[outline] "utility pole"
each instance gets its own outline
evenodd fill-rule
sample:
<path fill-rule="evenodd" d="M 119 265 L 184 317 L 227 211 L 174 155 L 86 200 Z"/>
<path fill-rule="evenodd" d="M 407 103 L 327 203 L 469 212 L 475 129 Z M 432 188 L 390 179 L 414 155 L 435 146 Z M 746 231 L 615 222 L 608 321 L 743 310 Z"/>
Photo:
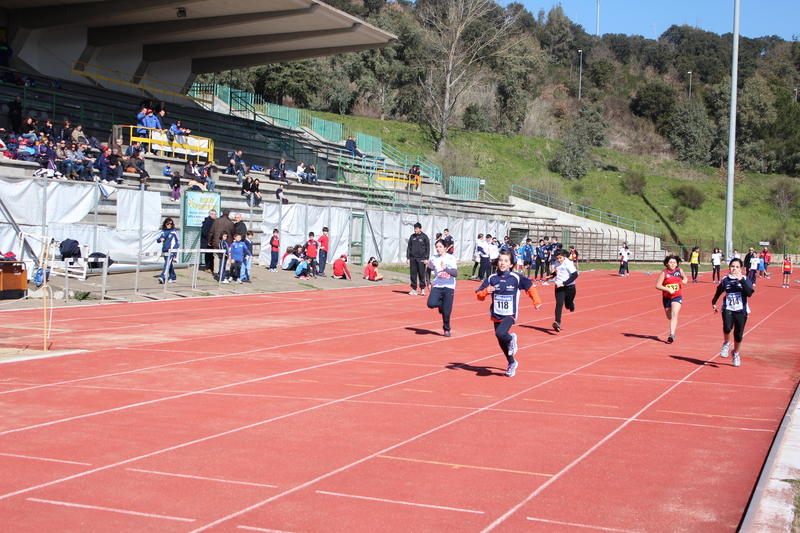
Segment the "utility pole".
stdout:
<path fill-rule="evenodd" d="M 730 103 L 729 139 L 727 166 L 726 220 L 725 229 L 726 257 L 730 257 L 733 249 L 733 224 L 734 190 L 736 123 L 738 68 L 740 5 L 740 0 L 734 0 L 734 17 L 731 86 Z"/>
<path fill-rule="evenodd" d="M 596 28 L 596 37 L 599 38 L 600 36 L 600 8 L 601 0 L 597 0 L 597 7 Z"/>
<path fill-rule="evenodd" d="M 582 55 L 583 51 L 582 49 L 578 50 L 578 51 L 580 55 L 580 62 L 579 73 L 580 71 L 579 78 L 579 101 L 581 100 L 582 88 Z"/>

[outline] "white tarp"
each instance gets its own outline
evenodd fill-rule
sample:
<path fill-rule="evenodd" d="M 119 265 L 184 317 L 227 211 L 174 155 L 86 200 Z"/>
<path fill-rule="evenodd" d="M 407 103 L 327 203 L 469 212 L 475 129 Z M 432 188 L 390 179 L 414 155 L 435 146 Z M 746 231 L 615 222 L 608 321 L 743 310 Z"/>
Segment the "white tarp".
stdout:
<path fill-rule="evenodd" d="M 116 227 L 127 230 L 138 230 L 141 226 L 146 231 L 158 230 L 161 224 L 161 200 L 160 193 L 153 191 L 147 191 L 124 189 L 118 189 L 117 194 L 117 222 Z"/>
<path fill-rule="evenodd" d="M 46 221 L 57 221 L 63 223 L 73 223 L 81 221 L 94 207 L 97 201 L 97 195 L 96 186 L 92 183 L 86 183 L 37 179 L 12 179 L 0 178 L 0 193 L 2 200 L 17 224 L 39 225 L 41 231 L 43 196 L 42 184 L 47 184 L 47 206 Z"/>

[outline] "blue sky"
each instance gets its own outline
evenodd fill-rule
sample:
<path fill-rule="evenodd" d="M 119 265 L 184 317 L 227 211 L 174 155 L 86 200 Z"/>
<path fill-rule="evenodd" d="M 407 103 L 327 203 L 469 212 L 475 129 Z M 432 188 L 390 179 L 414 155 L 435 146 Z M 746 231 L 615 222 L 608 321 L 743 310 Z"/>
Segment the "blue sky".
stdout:
<path fill-rule="evenodd" d="M 601 0 L 600 13 L 600 33 L 623 33 L 629 35 L 640 35 L 652 39 L 655 31 L 659 35 L 673 24 L 686 24 L 719 34 L 729 33 L 733 31 L 734 0 Z M 800 38 L 800 0 L 740 0 L 740 34 L 752 38 L 776 34 L 789 42 L 795 34 Z M 594 35 L 596 27 L 597 0 L 561 0 L 561 4 L 566 15 L 572 20 L 583 26 L 587 33 Z M 542 7 L 546 12 L 559 2 L 552 1 L 544 4 L 541 0 L 519 0 L 535 17 Z"/>

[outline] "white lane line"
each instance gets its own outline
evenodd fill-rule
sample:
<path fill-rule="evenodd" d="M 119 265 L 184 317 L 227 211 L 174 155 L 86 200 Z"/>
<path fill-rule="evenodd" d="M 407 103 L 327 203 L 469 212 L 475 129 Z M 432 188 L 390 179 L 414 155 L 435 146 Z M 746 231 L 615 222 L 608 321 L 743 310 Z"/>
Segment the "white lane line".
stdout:
<path fill-rule="evenodd" d="M 69 507 L 73 507 L 112 512 L 140 516 L 162 519 L 185 522 L 194 522 L 197 520 L 193 519 L 146 513 L 97 506 L 80 504 L 58 501 L 49 500 L 34 498 L 27 498 L 27 500 L 37 502 Z"/>
<path fill-rule="evenodd" d="M 268 533 L 292 533 L 285 531 L 281 530 L 267 529 L 248 526 L 239 525 L 237 529 L 242 529 L 246 530 L 253 531 Z"/>
<path fill-rule="evenodd" d="M 238 481 L 215 478 L 197 476 L 173 473 L 148 470 L 131 468 L 127 468 L 126 470 L 131 471 L 151 474 L 185 478 L 207 481 L 212 481 L 225 483 L 245 485 L 272 488 L 277 488 L 277 485 L 262 484 L 258 483 Z"/>
<path fill-rule="evenodd" d="M 478 514 L 484 514 L 484 512 L 480 511 L 456 508 L 441 506 L 424 504 L 394 500 L 385 499 L 370 497 L 322 491 L 316 491 L 316 493 L 330 495 L 334 496 L 351 498 L 397 504 L 444 510 L 469 513 Z"/>
<path fill-rule="evenodd" d="M 573 527 L 577 527 L 605 531 L 624 533 L 641 533 L 636 531 L 611 528 L 583 524 L 563 522 L 559 521 L 549 520 L 537 518 L 527 517 L 527 520 L 541 522 L 551 524 L 563 525 Z"/>
<path fill-rule="evenodd" d="M 27 459 L 44 461 L 61 463 L 78 465 L 87 466 L 91 466 L 91 463 L 79 462 L 47 458 L 22 455 L 13 454 L 7 453 L 0 453 L 0 456 L 4 456 L 11 457 Z"/>
<path fill-rule="evenodd" d="M 650 408 L 693 376 L 705 367 L 704 363 L 687 374 L 684 378 L 674 384 L 628 419 L 581 455 L 548 480 L 524 499 L 490 524 L 480 533 L 487 533 L 494 529 L 522 507 L 581 462 L 627 426 L 635 421 Z M 766 321 L 770 317 L 788 304 L 788 302 L 773 311 L 750 329 L 748 333 Z M 688 322 L 693 323 L 703 318 L 702 316 Z M 716 353 L 707 363 L 709 363 L 718 357 Z"/>

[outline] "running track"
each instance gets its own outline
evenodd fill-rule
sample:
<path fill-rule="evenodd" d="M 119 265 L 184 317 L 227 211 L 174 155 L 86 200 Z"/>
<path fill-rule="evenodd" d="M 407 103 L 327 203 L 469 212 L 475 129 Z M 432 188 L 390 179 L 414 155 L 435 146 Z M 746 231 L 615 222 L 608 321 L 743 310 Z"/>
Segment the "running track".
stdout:
<path fill-rule="evenodd" d="M 736 530 L 781 419 L 798 382 L 800 346 L 795 332 L 800 289 L 780 289 L 780 279 L 758 283 L 739 369 L 717 356 L 721 338 L 721 319 L 709 312 L 714 286 L 707 282 L 688 286 L 675 345 L 664 344 L 667 328 L 653 274 L 621 278 L 599 271 L 580 274 L 576 313 L 565 313 L 562 333 L 553 333 L 553 286 L 539 287 L 545 306 L 537 313 L 525 297 L 518 326 L 520 367 L 515 378 L 501 376 L 506 366 L 488 322 L 488 304 L 474 298 L 475 282 L 459 281 L 450 340 L 441 336 L 440 316 L 399 286 L 96 306 L 55 310 L 52 349 L 84 349 L 81 353 L 0 365 L 0 528 L 5 531 L 200 532 L 566 532 L 728 532 Z M 5 346 L 38 345 L 41 310 L 1 313 Z"/>

